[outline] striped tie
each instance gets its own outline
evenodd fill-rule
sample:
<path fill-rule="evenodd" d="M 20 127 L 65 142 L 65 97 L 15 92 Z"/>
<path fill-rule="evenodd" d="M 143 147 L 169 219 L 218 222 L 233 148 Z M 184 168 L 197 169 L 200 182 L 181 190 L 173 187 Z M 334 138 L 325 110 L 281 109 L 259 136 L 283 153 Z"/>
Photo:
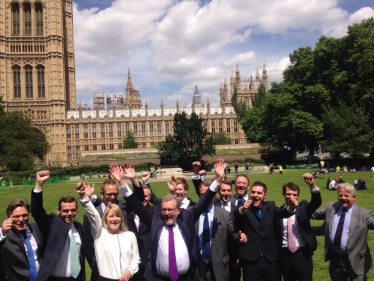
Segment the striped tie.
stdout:
<path fill-rule="evenodd" d="M 339 219 L 338 225 L 336 230 L 334 239 L 333 243 L 336 248 L 340 248 L 341 244 L 341 240 L 344 226 L 345 216 L 347 209 L 343 208 L 342 207 L 341 215 Z"/>

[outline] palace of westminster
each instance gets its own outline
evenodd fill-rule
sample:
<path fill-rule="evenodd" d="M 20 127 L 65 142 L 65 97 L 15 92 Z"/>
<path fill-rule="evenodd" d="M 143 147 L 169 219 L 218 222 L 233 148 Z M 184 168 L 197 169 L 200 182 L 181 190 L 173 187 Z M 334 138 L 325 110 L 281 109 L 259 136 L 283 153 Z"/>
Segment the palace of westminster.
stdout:
<path fill-rule="evenodd" d="M 121 149 L 126 132 L 132 130 L 140 148 L 151 148 L 155 143 L 163 141 L 166 135 L 173 133 L 173 117 L 176 112 L 185 112 L 189 116 L 193 111 L 204 119 L 204 124 L 208 131 L 213 133 L 224 132 L 231 138 L 233 144 L 243 144 L 248 142 L 238 121 L 233 105 L 242 100 L 247 106 L 251 106 L 251 98 L 258 90 L 259 85 L 263 83 L 267 92 L 268 88 L 268 79 L 265 65 L 262 70 L 262 78 L 257 71 L 256 76 L 241 80 L 238 66 L 235 73 L 231 73 L 229 85 L 226 81 L 217 88 L 217 97 L 220 101 L 220 107 L 211 107 L 209 102 L 202 104 L 197 85 L 193 94 L 191 92 L 192 102 L 190 107 L 180 106 L 177 100 L 174 108 L 164 108 L 162 100 L 158 109 L 149 109 L 146 101 L 143 107 L 139 91 L 134 89 L 129 70 L 124 94 L 93 93 L 93 110 L 76 105 L 75 61 L 74 53 L 72 0 L 0 0 L 0 94 L 6 111 L 19 111 L 30 118 L 36 128 L 44 132 L 47 136 L 52 148 L 46 159 L 47 163 L 59 165 L 78 162 L 81 151 L 108 151 Z"/>

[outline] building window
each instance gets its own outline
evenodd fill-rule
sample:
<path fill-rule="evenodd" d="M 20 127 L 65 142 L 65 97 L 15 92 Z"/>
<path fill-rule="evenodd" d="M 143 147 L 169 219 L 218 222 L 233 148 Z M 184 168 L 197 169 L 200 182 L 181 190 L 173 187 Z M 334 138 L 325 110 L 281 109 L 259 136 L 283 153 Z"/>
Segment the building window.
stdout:
<path fill-rule="evenodd" d="M 88 151 L 89 150 L 89 146 L 87 145 L 85 145 L 84 148 L 85 151 Z"/>
<path fill-rule="evenodd" d="M 235 139 L 235 144 L 239 144 L 239 140 L 237 139 Z"/>
<path fill-rule="evenodd" d="M 215 125 L 215 121 L 213 119 L 211 122 L 211 133 L 216 133 Z"/>
<path fill-rule="evenodd" d="M 102 150 L 105 150 L 106 148 L 104 143 L 102 146 Z"/>
<path fill-rule="evenodd" d="M 79 155 L 80 147 L 78 146 L 76 146 L 76 160 L 79 160 Z"/>
<path fill-rule="evenodd" d="M 32 71 L 32 67 L 30 65 L 26 65 L 25 68 L 26 92 L 26 98 L 33 98 L 33 84 Z"/>
<path fill-rule="evenodd" d="M 12 8 L 12 19 L 13 27 L 12 34 L 15 35 L 20 35 L 20 13 L 19 4 L 17 3 L 13 3 Z"/>
<path fill-rule="evenodd" d="M 153 122 L 150 122 L 149 126 L 150 132 L 150 136 L 152 136 L 153 138 L 154 134 L 153 130 L 154 130 Z"/>
<path fill-rule="evenodd" d="M 146 127 L 145 123 L 142 123 L 141 125 L 141 129 L 142 137 L 145 137 L 146 133 L 146 131 L 145 127 Z"/>
<path fill-rule="evenodd" d="M 118 149 L 122 149 L 123 147 L 123 145 L 122 144 L 118 144 Z"/>
<path fill-rule="evenodd" d="M 169 125 L 167 122 L 165 125 L 165 134 L 168 135 L 170 134 L 169 129 Z"/>
<path fill-rule="evenodd" d="M 67 125 L 66 130 L 67 139 L 71 139 L 71 126 L 69 125 Z"/>
<path fill-rule="evenodd" d="M 14 98 L 21 98 L 21 84 L 20 71 L 20 67 L 18 66 L 14 66 L 13 69 L 13 80 L 14 94 Z"/>
<path fill-rule="evenodd" d="M 109 124 L 109 137 L 111 137 L 112 139 L 113 135 L 113 124 Z"/>
<path fill-rule="evenodd" d="M 117 127 L 117 137 L 122 137 L 122 135 L 121 124 L 118 124 Z"/>
<path fill-rule="evenodd" d="M 110 144 L 109 147 L 110 150 L 114 150 L 114 145 L 112 144 Z"/>
<path fill-rule="evenodd" d="M 88 139 L 88 124 L 84 124 L 84 138 L 87 139 Z"/>
<path fill-rule="evenodd" d="M 100 127 L 101 133 L 101 138 L 105 138 L 105 124 L 101 124 L 101 129 Z"/>
<path fill-rule="evenodd" d="M 154 147 L 154 142 L 151 142 L 150 145 L 150 147 Z"/>
<path fill-rule="evenodd" d="M 142 143 L 142 148 L 146 148 L 146 143 Z"/>
<path fill-rule="evenodd" d="M 247 110 L 249 107 L 249 99 L 247 98 L 244 99 L 245 107 Z"/>
<path fill-rule="evenodd" d="M 79 124 L 76 124 L 75 127 L 75 139 L 79 139 Z"/>
<path fill-rule="evenodd" d="M 127 135 L 130 129 L 129 128 L 129 123 L 126 123 L 125 126 L 125 131 L 126 135 Z"/>
<path fill-rule="evenodd" d="M 38 80 L 38 98 L 45 98 L 45 84 L 44 67 L 42 66 L 37 66 Z"/>
<path fill-rule="evenodd" d="M 41 3 L 37 3 L 35 6 L 36 22 L 36 34 L 39 35 L 43 35 L 43 8 Z"/>
<path fill-rule="evenodd" d="M 220 121 L 219 122 L 219 129 L 218 127 L 219 133 L 223 132 L 222 123 L 224 122 Z"/>
<path fill-rule="evenodd" d="M 234 121 L 234 133 L 238 132 L 238 122 L 236 121 Z"/>
<path fill-rule="evenodd" d="M 158 136 L 161 136 L 161 122 L 157 122 L 157 128 Z"/>
<path fill-rule="evenodd" d="M 32 31 L 31 24 L 31 7 L 29 3 L 25 3 L 23 4 L 24 20 L 24 34 L 27 35 L 31 35 L 31 29 Z"/>
<path fill-rule="evenodd" d="M 96 139 L 96 124 L 92 124 L 92 138 Z"/>
<path fill-rule="evenodd" d="M 97 145 L 93 145 L 93 150 L 97 150 Z"/>
<path fill-rule="evenodd" d="M 67 146 L 67 156 L 68 160 L 72 160 L 72 151 L 71 146 Z"/>
<path fill-rule="evenodd" d="M 134 128 L 133 126 L 134 130 L 134 136 L 137 137 L 138 135 L 138 128 L 137 124 L 134 124 Z"/>
<path fill-rule="evenodd" d="M 226 123 L 226 132 L 229 133 L 231 132 L 230 127 L 230 120 L 227 120 Z"/>

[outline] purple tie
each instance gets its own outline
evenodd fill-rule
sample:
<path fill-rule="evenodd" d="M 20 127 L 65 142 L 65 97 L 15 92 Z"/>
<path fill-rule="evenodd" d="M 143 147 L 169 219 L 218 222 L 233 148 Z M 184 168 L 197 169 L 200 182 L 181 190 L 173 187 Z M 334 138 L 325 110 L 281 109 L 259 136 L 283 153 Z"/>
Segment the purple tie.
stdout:
<path fill-rule="evenodd" d="M 170 279 L 173 281 L 177 281 L 179 277 L 178 272 L 176 259 L 175 250 L 174 235 L 173 230 L 173 226 L 175 225 L 168 225 L 169 229 L 169 271 Z"/>

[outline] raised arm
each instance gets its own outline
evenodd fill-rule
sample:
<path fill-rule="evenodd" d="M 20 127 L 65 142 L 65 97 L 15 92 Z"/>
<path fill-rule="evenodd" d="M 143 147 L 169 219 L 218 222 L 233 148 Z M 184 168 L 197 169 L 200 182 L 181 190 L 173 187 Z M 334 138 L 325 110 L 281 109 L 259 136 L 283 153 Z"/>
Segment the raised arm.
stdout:
<path fill-rule="evenodd" d="M 315 180 L 313 176 L 309 173 L 305 173 L 304 175 L 303 173 L 303 178 L 306 184 L 309 186 L 311 194 L 311 200 L 307 206 L 307 209 L 306 207 L 308 217 L 311 217 L 314 212 L 321 206 L 322 202 L 322 200 L 319 188 L 315 185 Z"/>
<path fill-rule="evenodd" d="M 41 230 L 44 237 L 46 239 L 50 226 L 49 218 L 43 206 L 43 186 L 45 182 L 49 179 L 50 175 L 49 170 L 44 170 L 36 173 L 36 179 L 35 186 L 31 193 L 31 213 L 40 230 Z"/>
<path fill-rule="evenodd" d="M 94 191 L 94 183 L 91 187 L 88 182 L 80 182 L 76 185 L 76 189 L 79 195 L 81 204 L 82 206 L 86 211 L 87 217 L 91 225 L 91 230 L 94 240 L 98 238 L 101 234 L 102 228 L 102 223 L 100 215 L 94 206 L 91 201 L 90 195 L 95 192 Z"/>

